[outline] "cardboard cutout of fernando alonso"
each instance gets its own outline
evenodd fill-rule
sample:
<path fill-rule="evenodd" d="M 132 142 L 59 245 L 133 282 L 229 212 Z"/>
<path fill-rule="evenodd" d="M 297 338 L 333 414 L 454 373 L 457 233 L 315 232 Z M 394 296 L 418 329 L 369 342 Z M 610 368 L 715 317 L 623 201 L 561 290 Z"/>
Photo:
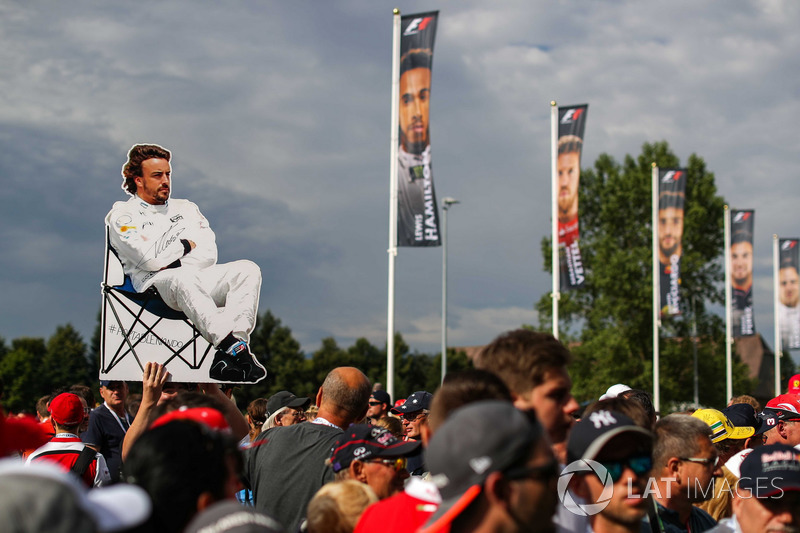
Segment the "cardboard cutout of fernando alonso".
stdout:
<path fill-rule="evenodd" d="M 261 283 L 260 268 L 248 259 L 218 265 L 215 235 L 196 205 L 188 200 L 170 198 L 171 184 L 171 152 L 157 145 L 140 144 L 132 147 L 122 171 L 124 180 L 121 188 L 133 197 L 124 202 L 116 202 L 106 218 L 111 244 L 122 262 L 124 273 L 130 277 L 136 292 L 142 292 L 153 286 L 170 308 L 183 312 L 192 322 L 203 337 L 217 349 L 208 376 L 212 381 L 253 383 L 262 380 L 267 372 L 249 351 L 248 342 L 256 320 Z"/>

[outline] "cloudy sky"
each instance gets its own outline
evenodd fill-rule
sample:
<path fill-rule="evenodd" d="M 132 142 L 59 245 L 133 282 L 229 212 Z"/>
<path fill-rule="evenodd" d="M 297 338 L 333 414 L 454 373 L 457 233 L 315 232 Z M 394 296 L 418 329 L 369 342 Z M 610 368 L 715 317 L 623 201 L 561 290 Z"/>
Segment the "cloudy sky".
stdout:
<path fill-rule="evenodd" d="M 391 32 L 393 4 L 371 0 L 304 1 L 21 2 L 0 3 L 0 202 L 0 294 L 0 337 L 49 336 L 59 324 L 70 322 L 89 340 L 100 304 L 105 215 L 114 201 L 124 199 L 119 171 L 129 147 L 136 142 L 155 142 L 173 150 L 173 194 L 197 202 L 216 232 L 221 261 L 250 258 L 263 268 L 261 310 L 272 309 L 310 353 L 329 335 L 345 347 L 362 335 L 381 347 L 386 337 Z M 620 160 L 627 154 L 638 155 L 643 142 L 666 140 L 684 163 L 693 151 L 703 157 L 731 207 L 756 209 L 756 325 L 772 346 L 772 235 L 800 236 L 797 123 L 800 118 L 800 4 L 792 1 L 660 2 L 612 1 L 572 2 L 464 0 L 396 3 L 404 14 L 440 9 L 434 64 L 431 127 L 436 193 L 462 201 L 449 212 L 449 342 L 459 346 L 483 344 L 504 330 L 537 321 L 532 304 L 550 290 L 550 277 L 543 272 L 539 241 L 549 230 L 549 103 L 590 103 L 583 160 L 586 167 L 603 151 Z M 440 336 L 441 249 L 401 249 L 397 259 L 396 326 L 414 350 L 438 353 Z"/>

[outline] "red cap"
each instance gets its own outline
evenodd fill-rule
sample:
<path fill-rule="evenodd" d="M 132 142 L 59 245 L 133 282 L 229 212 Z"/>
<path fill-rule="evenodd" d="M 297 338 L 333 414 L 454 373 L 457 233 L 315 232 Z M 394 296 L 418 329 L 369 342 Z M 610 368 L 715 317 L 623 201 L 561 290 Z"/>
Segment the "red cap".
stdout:
<path fill-rule="evenodd" d="M 177 410 L 173 411 L 162 416 L 157 419 L 151 424 L 150 429 L 155 428 L 176 420 L 190 420 L 204 425 L 210 429 L 217 431 L 230 432 L 230 427 L 227 421 L 221 412 L 215 409 L 206 407 L 202 407 L 190 408 L 182 407 Z"/>
<path fill-rule="evenodd" d="M 788 393 L 793 394 L 800 394 L 800 374 L 796 374 L 789 379 L 788 384 Z"/>
<path fill-rule="evenodd" d="M 782 420 L 793 420 L 800 419 L 800 395 L 792 394 L 782 394 L 770 400 L 766 405 L 764 410 L 774 414 L 777 419 Z"/>
<path fill-rule="evenodd" d="M 51 402 L 48 409 L 51 414 L 51 418 L 60 425 L 65 426 L 71 426 L 80 424 L 84 419 L 85 415 L 83 403 L 81 401 L 80 397 L 72 393 L 62 393 L 55 397 Z"/>

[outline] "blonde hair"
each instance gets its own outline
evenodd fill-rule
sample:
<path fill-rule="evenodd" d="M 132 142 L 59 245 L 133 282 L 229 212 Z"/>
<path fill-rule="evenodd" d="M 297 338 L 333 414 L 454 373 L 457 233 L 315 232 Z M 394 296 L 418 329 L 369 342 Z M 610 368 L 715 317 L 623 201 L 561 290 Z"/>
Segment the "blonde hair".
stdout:
<path fill-rule="evenodd" d="M 368 506 L 378 501 L 377 496 L 367 484 L 352 480 L 345 480 L 328 483 L 319 490 L 308 504 L 307 513 L 307 533 L 352 533 L 361 516 Z"/>

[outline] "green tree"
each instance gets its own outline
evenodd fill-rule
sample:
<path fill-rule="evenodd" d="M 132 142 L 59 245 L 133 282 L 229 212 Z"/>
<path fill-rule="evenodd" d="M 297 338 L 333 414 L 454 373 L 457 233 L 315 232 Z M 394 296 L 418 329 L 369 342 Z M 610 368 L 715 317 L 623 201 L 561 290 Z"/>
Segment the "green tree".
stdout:
<path fill-rule="evenodd" d="M 38 338 L 19 338 L 12 341 L 11 349 L 7 352 L 0 363 L 0 377 L 4 384 L 4 407 L 10 412 L 35 412 L 35 405 L 38 398 L 51 392 L 44 383 L 43 366 L 43 360 L 46 352 L 44 339 Z"/>
<path fill-rule="evenodd" d="M 91 366 L 87 354 L 87 347 L 80 335 L 70 324 L 59 326 L 56 331 L 48 340 L 44 357 L 42 363 L 42 367 L 44 382 L 50 389 L 68 387 L 73 384 L 90 384 L 94 382 L 89 375 Z"/>
<path fill-rule="evenodd" d="M 578 399 L 595 398 L 613 383 L 621 382 L 646 390 L 652 390 L 652 246 L 651 175 L 653 162 L 663 168 L 682 166 L 665 141 L 652 144 L 645 143 L 637 159 L 627 155 L 621 165 L 606 153 L 599 156 L 592 169 L 582 170 L 580 191 L 581 221 L 581 249 L 586 281 L 583 289 L 562 293 L 559 305 L 560 328 L 576 357 L 571 369 Z M 682 316 L 662 320 L 660 351 L 661 396 L 663 407 L 672 402 L 690 401 L 692 397 L 692 354 L 690 302 L 694 302 L 697 325 L 701 388 L 700 402 L 708 405 L 721 406 L 725 404 L 724 359 L 725 354 L 724 329 L 721 319 L 708 311 L 709 305 L 722 303 L 723 198 L 717 194 L 713 173 L 708 171 L 702 158 L 692 153 L 686 165 L 688 170 L 681 270 Z M 745 366 L 737 360 L 734 369 L 736 394 L 749 392 L 752 385 L 747 378 Z M 537 302 L 541 329 L 549 330 L 552 317 L 549 293 Z M 542 241 L 546 270 L 550 271 L 550 238 Z"/>

